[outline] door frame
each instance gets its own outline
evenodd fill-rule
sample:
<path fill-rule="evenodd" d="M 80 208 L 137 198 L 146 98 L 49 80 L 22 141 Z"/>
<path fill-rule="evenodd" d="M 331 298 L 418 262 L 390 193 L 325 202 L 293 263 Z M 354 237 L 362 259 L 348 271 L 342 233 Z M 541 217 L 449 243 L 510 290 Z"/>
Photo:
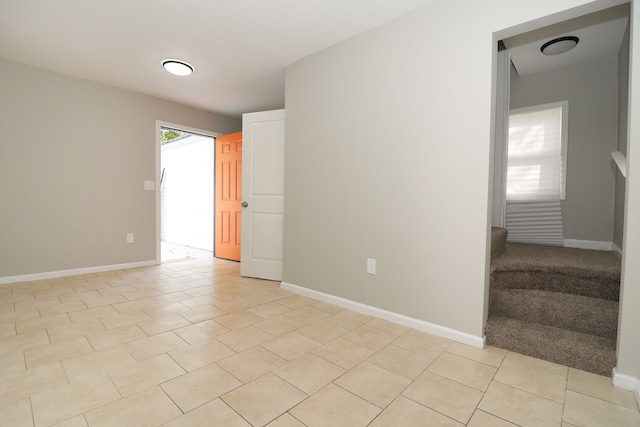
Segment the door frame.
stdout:
<path fill-rule="evenodd" d="M 155 261 L 156 265 L 162 264 L 161 255 L 161 188 L 160 184 L 161 176 L 161 128 L 170 128 L 196 134 L 207 136 L 214 138 L 223 134 L 206 130 L 160 120 L 156 120 L 155 161 L 155 207 L 156 211 L 155 218 L 155 228 L 156 252 Z M 215 172 L 215 149 L 213 163 Z M 215 234 L 215 226 L 214 231 Z"/>

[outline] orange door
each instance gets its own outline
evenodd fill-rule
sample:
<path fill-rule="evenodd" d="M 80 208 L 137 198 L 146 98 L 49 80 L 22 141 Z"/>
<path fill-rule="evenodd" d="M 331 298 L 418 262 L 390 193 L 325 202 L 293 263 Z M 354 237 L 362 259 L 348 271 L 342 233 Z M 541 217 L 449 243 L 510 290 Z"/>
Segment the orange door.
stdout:
<path fill-rule="evenodd" d="M 241 247 L 241 233 L 242 161 L 242 132 L 239 132 L 216 137 L 216 186 L 215 191 L 216 195 L 215 212 L 215 257 L 240 261 Z"/>

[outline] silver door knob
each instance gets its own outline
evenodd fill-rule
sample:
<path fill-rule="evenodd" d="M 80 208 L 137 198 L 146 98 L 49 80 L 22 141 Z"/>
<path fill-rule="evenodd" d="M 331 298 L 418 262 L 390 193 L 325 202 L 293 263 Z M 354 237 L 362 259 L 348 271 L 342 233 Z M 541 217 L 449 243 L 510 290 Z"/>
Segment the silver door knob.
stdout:
<path fill-rule="evenodd" d="M 248 207 L 248 203 L 245 201 L 246 202 L 242 202 L 242 204 L 241 204 L 243 208 L 244 208 Z"/>

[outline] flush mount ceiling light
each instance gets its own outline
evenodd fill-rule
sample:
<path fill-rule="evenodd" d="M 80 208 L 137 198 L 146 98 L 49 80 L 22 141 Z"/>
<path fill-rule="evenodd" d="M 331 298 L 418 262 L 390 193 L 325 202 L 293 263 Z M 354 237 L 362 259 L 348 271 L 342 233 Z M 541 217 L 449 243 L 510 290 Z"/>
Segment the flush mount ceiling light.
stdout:
<path fill-rule="evenodd" d="M 546 55 L 555 55 L 567 52 L 572 49 L 575 48 L 579 41 L 579 38 L 575 36 L 564 36 L 549 41 L 542 45 L 540 49 L 541 52 Z"/>
<path fill-rule="evenodd" d="M 163 67 L 170 73 L 179 76 L 187 76 L 191 74 L 194 70 L 192 66 L 186 62 L 174 59 L 167 59 L 162 62 Z"/>

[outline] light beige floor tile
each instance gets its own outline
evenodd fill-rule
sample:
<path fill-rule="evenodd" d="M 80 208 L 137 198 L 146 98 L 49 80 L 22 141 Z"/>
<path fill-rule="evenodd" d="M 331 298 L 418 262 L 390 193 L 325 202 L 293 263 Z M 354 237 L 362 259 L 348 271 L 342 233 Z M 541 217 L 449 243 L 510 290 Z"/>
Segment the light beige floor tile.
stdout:
<path fill-rule="evenodd" d="M 227 314 L 227 311 L 212 305 L 204 305 L 194 308 L 190 308 L 184 311 L 181 311 L 179 314 L 184 317 L 188 320 L 193 323 L 201 322 L 201 321 L 213 319 L 220 316 Z"/>
<path fill-rule="evenodd" d="M 31 331 L 43 330 L 48 328 L 52 328 L 59 325 L 70 324 L 71 320 L 66 312 L 52 315 L 24 320 L 22 320 L 15 322 L 15 331 L 18 333 L 33 332 Z"/>
<path fill-rule="evenodd" d="M 484 392 L 488 387 L 496 372 L 497 368 L 460 356 L 450 353 L 444 352 L 428 367 L 428 371 L 450 379 Z"/>
<path fill-rule="evenodd" d="M 120 314 L 113 307 L 109 306 L 101 306 L 99 307 L 89 308 L 87 309 L 75 311 L 67 313 L 73 322 L 78 322 L 110 316 Z"/>
<path fill-rule="evenodd" d="M 236 388 L 242 385 L 241 382 L 223 369 L 215 364 L 211 364 L 193 371 L 169 381 L 161 385 L 163 389 L 179 407 L 183 412 L 187 412 Z"/>
<path fill-rule="evenodd" d="M 476 410 L 473 415 L 470 421 L 467 425 L 469 427 L 518 427 L 517 425 L 504 420 L 480 410 Z"/>
<path fill-rule="evenodd" d="M 503 362 L 493 380 L 519 389 L 560 403 L 564 403 L 567 380 L 566 376 L 556 374 L 548 370 L 538 368 L 539 364 L 532 364 L 524 363 L 519 359 L 507 357 Z"/>
<path fill-rule="evenodd" d="M 216 363 L 244 383 L 249 382 L 261 376 L 278 368 L 287 363 L 286 360 L 261 347 L 254 347 L 218 362 Z"/>
<path fill-rule="evenodd" d="M 94 351 L 85 337 L 81 337 L 59 341 L 52 343 L 29 348 L 24 350 L 26 364 L 28 369 L 44 365 Z"/>
<path fill-rule="evenodd" d="M 315 308 L 310 305 L 305 305 L 307 306 L 300 307 L 286 313 L 285 316 L 286 316 L 296 321 L 306 324 L 308 324 L 330 316 L 330 313 L 317 308 Z"/>
<path fill-rule="evenodd" d="M 184 427 L 207 426 L 242 427 L 252 427 L 247 422 L 220 399 L 215 399 L 179 417 L 163 426 L 166 427 Z"/>
<path fill-rule="evenodd" d="M 147 336 L 136 324 L 131 324 L 116 328 L 100 333 L 87 335 L 87 338 L 92 345 L 97 350 L 102 349 L 116 345 L 122 344 L 143 338 Z"/>
<path fill-rule="evenodd" d="M 239 312 L 228 314 L 222 316 L 216 317 L 216 321 L 230 330 L 240 329 L 240 328 L 254 324 L 264 320 L 261 316 L 248 311 Z"/>
<path fill-rule="evenodd" d="M 298 358 L 303 355 L 308 353 L 321 346 L 321 344 L 295 332 L 292 332 L 273 339 L 262 344 L 262 347 L 266 348 L 281 357 L 290 361 Z"/>
<path fill-rule="evenodd" d="M 453 342 L 445 351 L 492 366 L 499 367 L 507 354 L 508 351 L 491 346 L 487 346 L 483 349 L 476 348 L 462 343 Z"/>
<path fill-rule="evenodd" d="M 344 335 L 342 338 L 346 339 L 355 343 L 376 351 L 380 350 L 396 339 L 396 335 L 386 331 L 365 324 Z"/>
<path fill-rule="evenodd" d="M 8 323 L 2 324 L 0 326 L 0 337 L 2 337 L 11 336 L 16 334 L 16 323 L 12 322 Z"/>
<path fill-rule="evenodd" d="M 338 326 L 325 320 L 321 320 L 312 324 L 299 329 L 296 332 L 309 338 L 317 342 L 324 344 L 334 340 L 349 332 L 349 330 Z"/>
<path fill-rule="evenodd" d="M 540 359 L 512 352 L 508 352 L 504 359 L 503 363 L 514 364 L 519 364 L 549 372 L 558 375 L 566 377 L 568 376 L 568 367 Z"/>
<path fill-rule="evenodd" d="M 75 301 L 92 299 L 96 298 L 100 298 L 103 296 L 96 290 L 91 290 L 84 292 L 76 292 L 68 294 L 61 295 L 57 298 L 63 302 L 68 302 Z"/>
<path fill-rule="evenodd" d="M 185 372 L 177 363 L 166 354 L 164 354 L 113 370 L 109 374 L 113 382 L 123 396 L 128 396 L 145 389 L 172 379 L 184 374 Z"/>
<path fill-rule="evenodd" d="M 283 314 L 292 310 L 291 308 L 283 305 L 277 302 L 268 302 L 268 303 L 257 305 L 259 306 L 252 307 L 247 310 L 266 319 L 267 318 L 278 316 Z"/>
<path fill-rule="evenodd" d="M 309 427 L 332 427 L 336 426 L 347 427 L 366 426 L 379 414 L 381 410 L 372 404 L 333 384 L 329 384 L 324 388 L 310 397 L 290 411 L 293 416 Z"/>
<path fill-rule="evenodd" d="M 17 322 L 23 320 L 33 319 L 41 317 L 39 311 L 35 308 L 16 311 L 9 311 L 4 313 L 0 313 L 0 324 L 8 323 L 13 322 Z"/>
<path fill-rule="evenodd" d="M 322 301 L 315 301 L 309 305 L 319 309 L 331 314 L 336 313 L 344 309 L 334 304 L 333 304 Z M 284 291 L 287 292 L 289 291 Z"/>
<path fill-rule="evenodd" d="M 481 410 L 502 419 L 518 425 L 536 427 L 544 427 L 560 425 L 562 418 L 563 405 L 558 403 L 497 382 L 493 382 L 488 389 L 478 407 Z"/>
<path fill-rule="evenodd" d="M 280 336 L 298 329 L 305 325 L 302 322 L 295 320 L 284 315 L 270 318 L 254 324 L 254 326 L 262 330 L 275 337 Z"/>
<path fill-rule="evenodd" d="M 270 335 L 253 326 L 247 326 L 247 327 L 235 330 L 219 336 L 218 335 L 217 339 L 235 351 L 240 352 L 274 338 Z"/>
<path fill-rule="evenodd" d="M 0 354 L 4 354 L 16 351 L 24 350 L 36 346 L 46 344 L 50 342 L 46 330 L 39 330 L 35 331 L 3 337 L 0 337 Z"/>
<path fill-rule="evenodd" d="M 569 373 L 567 385 L 567 389 L 586 395 L 604 400 L 613 403 L 628 407 L 634 410 L 638 408 L 633 392 L 613 387 L 611 378 L 602 376 L 571 368 L 569 368 Z"/>
<path fill-rule="evenodd" d="M 87 306 L 87 307 L 92 308 L 104 306 L 125 302 L 128 300 L 122 295 L 114 294 L 116 295 L 102 296 L 96 298 L 84 299 L 83 300 Z"/>
<path fill-rule="evenodd" d="M 72 383 L 89 377 L 98 375 L 136 362 L 135 360 L 125 348 L 120 345 L 85 354 L 81 356 L 64 360 L 62 361 L 68 380 Z"/>
<path fill-rule="evenodd" d="M 343 310 L 333 314 L 326 318 L 327 321 L 335 325 L 343 328 L 348 330 L 352 330 L 357 328 L 362 325 L 372 320 L 372 317 L 362 314 L 358 313 L 348 310 Z"/>
<path fill-rule="evenodd" d="M 84 416 L 85 415 L 78 415 L 80 416 L 73 417 L 55 424 L 50 427 L 88 427 L 88 425 Z"/>
<path fill-rule="evenodd" d="M 124 344 L 125 347 L 137 361 L 139 361 L 186 346 L 189 344 L 173 332 L 169 331 Z"/>
<path fill-rule="evenodd" d="M 120 395 L 107 375 L 103 374 L 70 384 L 56 387 L 32 396 L 33 414 L 36 426 L 48 426 L 54 423 L 76 416 L 114 401 L 120 399 Z"/>
<path fill-rule="evenodd" d="M 65 313 L 80 310 L 88 308 L 82 301 L 72 301 L 69 302 L 51 305 L 47 305 L 39 307 L 38 310 L 41 316 L 43 317 L 61 313 Z"/>
<path fill-rule="evenodd" d="M 168 314 L 145 321 L 139 322 L 136 324 L 149 335 L 153 335 L 189 325 L 191 325 L 191 323 L 183 317 L 177 314 Z"/>
<path fill-rule="evenodd" d="M 236 353 L 228 347 L 215 339 L 211 339 L 206 341 L 202 341 L 170 352 L 169 355 L 184 369 L 189 372 L 217 361 L 232 356 Z"/>
<path fill-rule="evenodd" d="M 142 310 L 135 310 L 117 314 L 111 315 L 99 318 L 107 329 L 112 329 L 152 319 L 151 317 Z"/>
<path fill-rule="evenodd" d="M 16 351 L 10 353 L 0 354 L 0 378 L 6 375 L 22 371 L 26 369 L 23 351 Z"/>
<path fill-rule="evenodd" d="M 335 381 L 336 384 L 346 389 L 381 408 L 385 408 L 389 404 L 409 385 L 410 380 L 390 372 L 375 365 L 366 362 L 359 365 L 342 376 Z"/>
<path fill-rule="evenodd" d="M 424 427 L 428 426 L 449 427 L 460 427 L 465 426 L 458 422 L 409 399 L 400 396 L 386 408 L 382 412 L 368 427 Z"/>
<path fill-rule="evenodd" d="M 159 302 L 154 299 L 158 303 L 158 307 L 145 308 L 143 311 L 155 319 L 171 315 L 180 315 L 178 314 L 185 311 L 189 308 L 177 301 L 169 302 Z"/>
<path fill-rule="evenodd" d="M 282 298 L 278 300 L 278 304 L 279 303 L 293 309 L 299 308 L 308 305 L 315 303 L 316 301 L 310 298 L 305 297 L 301 295 L 294 294 L 287 297 Z"/>
<path fill-rule="evenodd" d="M 346 370 L 313 354 L 307 354 L 277 369 L 274 373 L 294 386 L 308 394 L 313 394 L 346 372 Z"/>
<path fill-rule="evenodd" d="M 601 426 L 614 427 L 640 426 L 640 415 L 637 411 L 624 406 L 619 405 L 571 391 L 567 391 L 564 410 L 564 420 L 568 423 L 583 427 L 599 427 Z"/>
<path fill-rule="evenodd" d="M 8 403 L 14 401 L 24 399 L 35 393 L 60 385 L 68 383 L 64 370 L 60 362 L 51 364 L 6 375 L 0 378 L 0 404 Z"/>
<path fill-rule="evenodd" d="M 346 369 L 351 369 L 372 355 L 374 351 L 370 349 L 341 338 L 339 338 L 314 350 L 313 353 L 333 363 Z"/>
<path fill-rule="evenodd" d="M 106 329 L 98 319 L 91 319 L 89 320 L 54 326 L 46 329 L 52 343 L 71 339 L 106 331 Z"/>
<path fill-rule="evenodd" d="M 23 399 L 18 401 L 12 402 L 5 405 L 0 405 L 0 427 L 34 427 L 30 399 Z"/>
<path fill-rule="evenodd" d="M 454 381 L 429 372 L 425 372 L 412 383 L 401 395 L 411 399 L 466 425 L 483 396 L 482 392 Z"/>
<path fill-rule="evenodd" d="M 306 427 L 306 426 L 289 414 L 285 413 L 268 424 L 267 423 L 267 427 Z"/>
<path fill-rule="evenodd" d="M 430 359 L 435 360 L 451 343 L 451 341 L 444 338 L 438 337 L 413 330 L 410 330 L 392 343 L 395 345 L 422 355 Z"/>
<path fill-rule="evenodd" d="M 212 305 L 216 302 L 216 298 L 211 295 L 205 295 L 183 300 L 181 300 L 181 303 L 193 309 L 198 307 Z M 224 309 L 224 306 L 219 308 Z"/>
<path fill-rule="evenodd" d="M 99 291 L 101 295 L 106 296 L 121 295 L 128 292 L 135 292 L 136 288 L 129 284 L 116 285 L 116 281 L 108 281 L 110 287 L 103 288 Z"/>
<path fill-rule="evenodd" d="M 366 324 L 376 328 L 393 334 L 398 337 L 410 330 L 410 328 L 399 324 L 388 321 L 383 319 L 373 318 Z"/>
<path fill-rule="evenodd" d="M 272 374 L 267 374 L 222 396 L 222 399 L 253 426 L 263 426 L 278 417 L 303 400 L 307 397 L 307 395 L 276 376 Z"/>
<path fill-rule="evenodd" d="M 373 355 L 368 361 L 373 364 L 411 380 L 419 376 L 433 361 L 433 360 L 419 354 L 393 345 L 389 345 Z"/>
<path fill-rule="evenodd" d="M 89 412 L 85 416 L 88 422 L 91 427 L 136 426 L 159 426 L 183 414 L 180 410 L 162 390 L 156 386 Z"/>
<path fill-rule="evenodd" d="M 225 334 L 230 330 L 214 320 L 206 320 L 194 324 L 176 329 L 173 331 L 186 341 L 191 344 L 195 343 Z"/>

